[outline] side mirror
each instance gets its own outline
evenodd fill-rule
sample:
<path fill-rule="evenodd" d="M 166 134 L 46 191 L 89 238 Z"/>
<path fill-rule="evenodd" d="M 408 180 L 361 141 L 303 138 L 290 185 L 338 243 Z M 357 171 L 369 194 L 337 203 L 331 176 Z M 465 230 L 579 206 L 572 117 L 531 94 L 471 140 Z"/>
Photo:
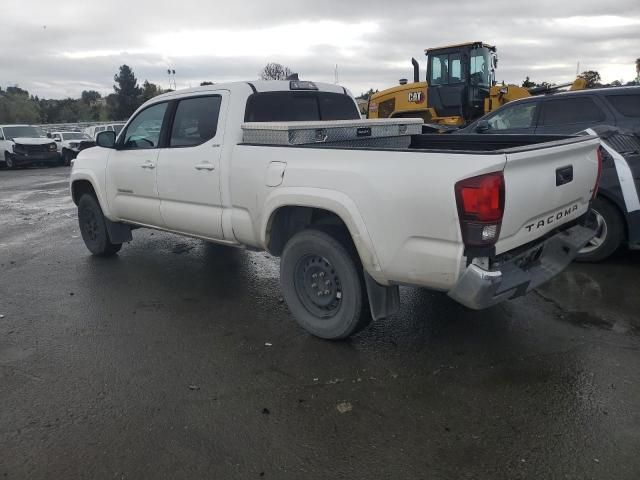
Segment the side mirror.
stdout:
<path fill-rule="evenodd" d="M 477 133 L 482 133 L 487 132 L 491 128 L 488 121 L 486 120 L 479 120 L 477 124 L 475 129 Z"/>
<path fill-rule="evenodd" d="M 101 147 L 114 149 L 116 142 L 116 135 L 114 131 L 104 131 L 99 133 L 96 137 L 96 144 Z"/>
<path fill-rule="evenodd" d="M 52 138 L 52 136 L 50 132 L 49 132 L 46 134 L 47 138 Z"/>
<path fill-rule="evenodd" d="M 0 135 L 0 141 L 4 141 L 6 139 L 4 137 Z"/>

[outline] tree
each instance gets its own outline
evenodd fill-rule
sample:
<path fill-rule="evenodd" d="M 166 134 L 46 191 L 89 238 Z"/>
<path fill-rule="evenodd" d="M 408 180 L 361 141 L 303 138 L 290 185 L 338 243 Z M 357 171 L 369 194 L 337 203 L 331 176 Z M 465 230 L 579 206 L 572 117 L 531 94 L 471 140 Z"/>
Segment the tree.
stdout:
<path fill-rule="evenodd" d="M 5 92 L 0 90 L 0 123 L 40 123 L 40 110 L 38 104 L 30 97 L 28 92 L 17 87 L 8 87 Z"/>
<path fill-rule="evenodd" d="M 204 81 L 200 83 L 200 86 L 205 86 L 214 85 L 214 83 L 209 81 Z"/>
<path fill-rule="evenodd" d="M 92 105 L 96 103 L 100 98 L 101 100 L 101 94 L 98 92 L 94 90 L 84 90 L 81 94 L 81 101 L 86 104 L 88 105 Z"/>
<path fill-rule="evenodd" d="M 522 83 L 522 87 L 527 88 L 531 88 L 536 86 L 536 83 L 532 81 L 531 81 L 529 76 L 527 76 L 525 80 Z"/>
<path fill-rule="evenodd" d="M 584 71 L 578 76 L 584 79 L 587 83 L 587 88 L 592 88 L 596 87 L 600 85 L 601 76 L 600 76 L 599 72 L 595 71 Z"/>
<path fill-rule="evenodd" d="M 113 86 L 116 97 L 116 105 L 113 111 L 114 117 L 119 120 L 123 120 L 128 118 L 135 111 L 139 105 L 139 98 L 142 94 L 142 90 L 139 86 L 136 78 L 131 68 L 127 64 L 120 66 L 119 73 L 114 76 L 114 81 L 117 83 Z"/>
<path fill-rule="evenodd" d="M 260 78 L 263 80 L 284 80 L 293 73 L 289 68 L 278 63 L 268 63 L 260 73 Z"/>
<path fill-rule="evenodd" d="M 164 93 L 161 87 L 155 84 L 151 83 L 146 79 L 143 84 L 142 92 L 141 97 L 139 104 L 141 104 L 158 95 Z"/>
<path fill-rule="evenodd" d="M 363 93 L 359 96 L 355 98 L 357 99 L 368 100 L 373 94 L 378 93 L 378 92 L 377 88 L 375 91 L 371 88 L 366 92 Z"/>

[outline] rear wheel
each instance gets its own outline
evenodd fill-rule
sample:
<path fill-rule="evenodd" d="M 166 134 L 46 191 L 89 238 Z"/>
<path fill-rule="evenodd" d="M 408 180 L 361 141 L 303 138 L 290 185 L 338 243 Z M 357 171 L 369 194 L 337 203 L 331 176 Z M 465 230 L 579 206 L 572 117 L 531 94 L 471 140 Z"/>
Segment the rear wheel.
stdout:
<path fill-rule="evenodd" d="M 624 230 L 623 217 L 617 208 L 610 202 L 599 197 L 593 201 L 592 207 L 594 227 L 596 228 L 596 234 L 592 240 L 578 253 L 577 260 L 583 262 L 598 262 L 606 259 L 619 248 L 624 238 Z"/>
<path fill-rule="evenodd" d="M 80 199 L 78 206 L 78 217 L 81 234 L 86 246 L 93 255 L 105 257 L 111 256 L 118 252 L 121 248 L 123 244 L 112 243 L 109 237 L 103 213 L 95 197 L 89 194 L 84 194 Z"/>
<path fill-rule="evenodd" d="M 371 320 L 367 306 L 367 299 L 361 266 L 357 257 L 345 243 L 338 240 L 338 236 L 323 231 L 311 229 L 297 233 L 287 242 L 281 258 L 280 278 L 283 295 L 293 315 L 299 324 L 311 334 L 326 339 L 341 339 L 346 338 L 367 326 Z"/>

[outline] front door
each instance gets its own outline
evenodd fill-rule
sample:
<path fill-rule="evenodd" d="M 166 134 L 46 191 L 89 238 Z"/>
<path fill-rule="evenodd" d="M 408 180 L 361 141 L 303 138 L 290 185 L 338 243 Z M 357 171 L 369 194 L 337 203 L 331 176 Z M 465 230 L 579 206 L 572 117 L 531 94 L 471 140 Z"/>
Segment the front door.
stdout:
<path fill-rule="evenodd" d="M 222 204 L 220 186 L 220 163 L 224 132 L 224 122 L 228 99 L 228 91 L 217 91 L 211 94 L 182 98 L 177 103 L 167 146 L 161 149 L 159 154 L 157 179 L 161 213 L 167 229 L 175 231 L 212 239 L 223 239 L 222 226 Z"/>
<path fill-rule="evenodd" d="M 138 113 L 135 118 L 131 121 L 118 144 L 118 148 L 111 152 L 107 166 L 107 194 L 110 209 L 118 219 L 145 225 L 163 227 L 156 181 L 160 137 L 168 104 L 164 102 L 152 105 Z"/>

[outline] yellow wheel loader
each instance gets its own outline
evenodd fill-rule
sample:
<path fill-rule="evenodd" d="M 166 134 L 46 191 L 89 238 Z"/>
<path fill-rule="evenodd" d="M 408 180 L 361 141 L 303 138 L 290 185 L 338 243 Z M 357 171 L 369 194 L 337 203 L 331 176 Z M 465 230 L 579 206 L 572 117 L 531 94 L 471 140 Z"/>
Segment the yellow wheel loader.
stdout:
<path fill-rule="evenodd" d="M 495 47 L 481 42 L 467 43 L 424 50 L 427 57 L 427 82 L 420 82 L 419 63 L 413 58 L 414 76 L 413 83 L 409 83 L 406 79 L 401 79 L 399 85 L 374 94 L 370 97 L 368 105 L 368 118 L 420 117 L 424 119 L 425 123 L 441 125 L 445 127 L 460 127 L 472 121 L 510 101 L 548 92 L 552 90 L 570 86 L 572 91 L 586 88 L 587 82 L 579 76 L 573 83 L 529 89 L 515 85 L 496 85 L 495 76 L 498 61 Z"/>

